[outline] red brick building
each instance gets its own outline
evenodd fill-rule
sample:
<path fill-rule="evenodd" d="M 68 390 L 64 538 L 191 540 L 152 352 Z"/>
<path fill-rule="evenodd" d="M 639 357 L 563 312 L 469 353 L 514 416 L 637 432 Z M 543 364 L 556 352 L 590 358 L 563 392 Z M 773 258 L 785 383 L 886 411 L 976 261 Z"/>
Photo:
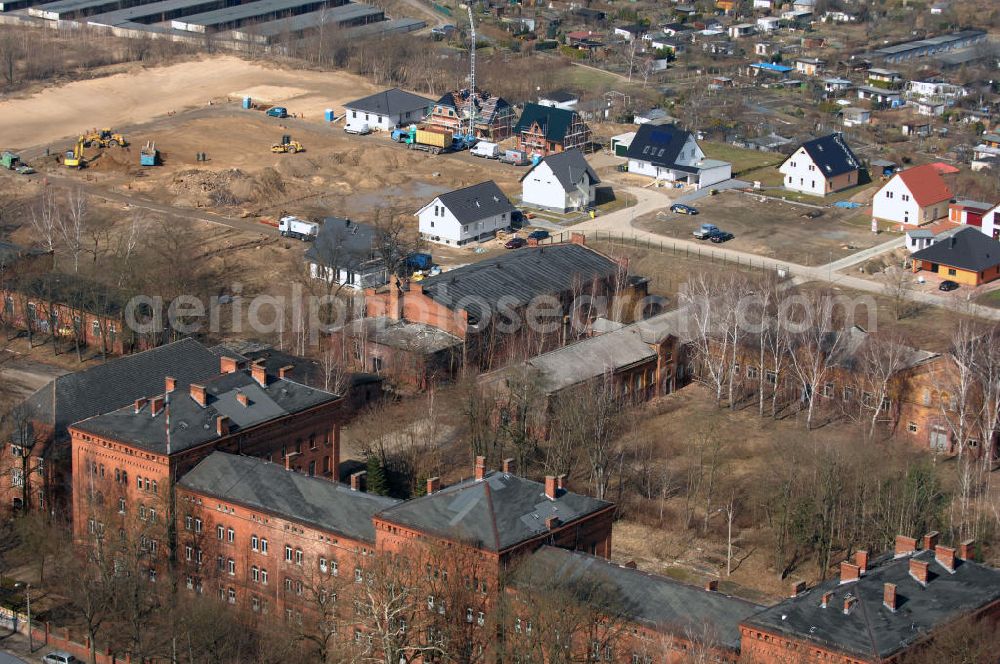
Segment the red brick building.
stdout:
<path fill-rule="evenodd" d="M 513 129 L 517 142 L 517 148 L 529 154 L 543 157 L 575 148 L 586 150 L 591 141 L 591 130 L 578 112 L 569 110 L 532 103 L 527 103 L 524 108 L 521 115 Z"/>
<path fill-rule="evenodd" d="M 858 552 L 852 560 L 841 563 L 840 576 L 811 589 L 796 588 L 793 596 L 751 617 L 740 625 L 743 657 L 751 664 L 817 663 L 860 664 L 892 664 L 961 618 L 980 617 L 1000 621 L 1000 571 L 973 561 L 973 542 L 964 542 L 956 548 L 939 545 L 937 532 L 924 536 L 921 550 L 916 539 L 897 536 L 895 551 L 870 561 L 867 552 Z"/>
<path fill-rule="evenodd" d="M 457 133 L 468 134 L 470 117 L 475 114 L 473 133 L 477 138 L 494 142 L 498 142 L 510 137 L 516 117 L 513 107 L 503 98 L 480 91 L 473 94 L 468 90 L 447 92 L 435 104 L 427 121 L 429 125 Z"/>
<path fill-rule="evenodd" d="M 168 375 L 162 388 L 136 399 L 131 405 L 79 421 L 69 427 L 72 445 L 74 534 L 83 539 L 88 530 L 102 525 L 90 523 L 106 512 L 112 498 L 118 500 L 117 513 L 143 512 L 151 508 L 173 509 L 171 488 L 182 475 L 215 450 L 265 458 L 311 476 L 337 480 L 339 469 L 339 428 L 342 400 L 336 395 L 288 380 L 280 370 L 278 375 L 269 374 L 263 364 L 246 365 L 242 360 L 226 356 L 219 358 L 215 376 L 183 385 Z"/>

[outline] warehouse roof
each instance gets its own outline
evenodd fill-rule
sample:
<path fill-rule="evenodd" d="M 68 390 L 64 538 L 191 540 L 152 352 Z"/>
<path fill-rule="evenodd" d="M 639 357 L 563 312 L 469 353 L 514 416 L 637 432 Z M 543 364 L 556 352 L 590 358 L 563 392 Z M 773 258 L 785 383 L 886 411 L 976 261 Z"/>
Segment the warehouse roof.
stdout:
<path fill-rule="evenodd" d="M 498 311 L 501 304 L 515 308 L 526 305 L 537 297 L 568 292 L 592 281 L 610 278 L 617 274 L 620 268 L 617 262 L 587 247 L 575 244 L 556 244 L 536 247 L 525 247 L 424 279 L 420 284 L 424 293 L 449 309 L 463 309 L 469 312 L 471 322 L 485 320 Z"/>
<path fill-rule="evenodd" d="M 397 115 L 420 109 L 426 110 L 434 104 L 433 100 L 403 91 L 398 88 L 393 88 L 344 104 L 347 109 L 357 110 L 384 115 Z"/>
<path fill-rule="evenodd" d="M 244 4 L 232 6 L 174 19 L 170 22 L 173 28 L 183 30 L 192 30 L 194 26 L 206 28 L 242 25 L 246 20 L 262 18 L 265 20 L 297 11 L 302 12 L 310 11 L 323 4 L 318 0 L 256 0 Z"/>
<path fill-rule="evenodd" d="M 353 25 L 358 23 L 377 22 L 384 14 L 383 10 L 358 2 L 350 2 L 346 4 L 305 13 L 290 17 L 285 17 L 244 27 L 234 33 L 240 39 L 255 39 L 259 41 L 287 34 L 294 35 L 326 25 L 333 26 Z"/>
<path fill-rule="evenodd" d="M 420 498 L 401 503 L 382 512 L 377 516 L 388 521 L 455 541 L 465 542 L 490 551 L 499 552 L 549 532 L 545 521 L 550 517 L 558 517 L 563 525 L 572 523 L 584 517 L 611 507 L 610 503 L 560 489 L 553 500 L 546 496 L 544 484 L 511 474 L 490 471 L 480 480 L 470 479 Z"/>
<path fill-rule="evenodd" d="M 628 620 L 679 634 L 684 638 L 687 634 L 708 635 L 726 649 L 739 651 L 740 645 L 739 623 L 764 608 L 751 602 L 617 564 L 609 560 L 581 552 L 546 546 L 531 555 L 515 573 L 514 585 L 545 583 L 564 588 L 571 593 L 576 589 L 581 591 L 580 601 L 600 601 L 606 605 L 593 608 L 612 612 Z"/>
<path fill-rule="evenodd" d="M 979 229 L 970 227 L 962 229 L 947 238 L 914 253 L 912 259 L 961 269 L 973 272 L 979 272 L 1000 265 L 1000 243 L 983 233 Z"/>
<path fill-rule="evenodd" d="M 327 479 L 307 476 L 261 459 L 216 451 L 209 455 L 180 479 L 179 484 L 186 488 L 254 509 L 264 510 L 274 515 L 321 528 L 361 541 L 374 542 L 375 538 L 372 516 L 382 510 L 397 504 L 397 500 L 353 490 L 347 486 Z"/>
<path fill-rule="evenodd" d="M 857 581 L 842 582 L 838 577 L 762 611 L 744 622 L 751 628 L 760 628 L 773 633 L 792 636 L 853 657 L 875 658 L 880 661 L 924 638 L 935 628 L 946 625 L 1000 599 L 1000 571 L 968 560 L 958 560 L 953 572 L 936 561 L 933 549 L 895 558 L 890 553 L 875 561 Z M 925 585 L 910 575 L 910 559 L 929 564 L 930 576 Z M 897 607 L 894 612 L 883 603 L 885 583 L 895 584 Z M 844 612 L 845 601 L 853 597 L 856 605 Z M 820 597 L 831 592 L 825 608 Z"/>
<path fill-rule="evenodd" d="M 526 361 L 525 365 L 537 371 L 544 391 L 550 394 L 614 372 L 620 371 L 644 362 L 656 360 L 657 353 L 651 346 L 643 341 L 641 331 L 633 326 L 630 326 L 579 341 L 540 355 Z"/>

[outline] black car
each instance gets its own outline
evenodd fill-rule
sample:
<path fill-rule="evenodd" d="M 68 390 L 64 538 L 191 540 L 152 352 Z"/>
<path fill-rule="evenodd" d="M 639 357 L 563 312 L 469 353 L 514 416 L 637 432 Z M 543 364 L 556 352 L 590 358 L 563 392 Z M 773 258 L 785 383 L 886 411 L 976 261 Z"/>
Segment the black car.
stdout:
<path fill-rule="evenodd" d="M 734 234 L 724 231 L 719 231 L 710 237 L 710 241 L 714 243 L 719 244 L 723 243 L 734 238 Z"/>
<path fill-rule="evenodd" d="M 670 206 L 670 211 L 678 214 L 695 215 L 699 214 L 697 208 L 683 204 L 676 203 Z"/>
<path fill-rule="evenodd" d="M 939 290 L 947 292 L 957 290 L 960 286 L 957 282 L 950 280 L 943 280 L 939 286 Z"/>
<path fill-rule="evenodd" d="M 528 238 L 531 239 L 540 240 L 548 238 L 551 234 L 546 230 L 535 230 L 528 235 Z"/>

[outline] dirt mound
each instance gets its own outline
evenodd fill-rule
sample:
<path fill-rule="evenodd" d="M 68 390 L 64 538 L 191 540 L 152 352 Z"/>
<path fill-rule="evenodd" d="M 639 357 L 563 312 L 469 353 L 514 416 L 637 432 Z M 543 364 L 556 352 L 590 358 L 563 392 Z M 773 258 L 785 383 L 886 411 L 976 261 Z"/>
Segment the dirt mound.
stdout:
<path fill-rule="evenodd" d="M 88 170 L 111 173 L 134 174 L 140 170 L 138 163 L 138 152 L 120 148 L 92 149 L 85 150 L 85 155 Z"/>
<path fill-rule="evenodd" d="M 196 207 L 223 207 L 260 202 L 284 192 L 285 186 L 281 176 L 274 168 L 265 168 L 257 176 L 250 175 L 239 169 L 230 169 L 219 171 L 196 169 L 190 169 L 177 173 L 168 186 L 175 197 L 175 204 Z"/>

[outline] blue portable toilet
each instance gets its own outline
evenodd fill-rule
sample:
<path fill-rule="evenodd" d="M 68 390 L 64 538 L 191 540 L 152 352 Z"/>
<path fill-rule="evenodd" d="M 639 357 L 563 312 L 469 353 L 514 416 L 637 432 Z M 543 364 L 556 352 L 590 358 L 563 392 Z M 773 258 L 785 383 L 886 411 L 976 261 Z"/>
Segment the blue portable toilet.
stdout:
<path fill-rule="evenodd" d="M 537 165 L 542 159 L 541 155 L 536 154 L 532 156 L 531 162 L 533 167 Z"/>
<path fill-rule="evenodd" d="M 335 119 L 335 113 L 333 109 L 325 109 L 325 120 L 328 122 L 333 122 Z"/>
<path fill-rule="evenodd" d="M 243 109 L 247 109 L 248 110 L 252 108 L 252 101 L 250 96 L 245 96 L 243 99 L 243 103 L 242 105 Z"/>

